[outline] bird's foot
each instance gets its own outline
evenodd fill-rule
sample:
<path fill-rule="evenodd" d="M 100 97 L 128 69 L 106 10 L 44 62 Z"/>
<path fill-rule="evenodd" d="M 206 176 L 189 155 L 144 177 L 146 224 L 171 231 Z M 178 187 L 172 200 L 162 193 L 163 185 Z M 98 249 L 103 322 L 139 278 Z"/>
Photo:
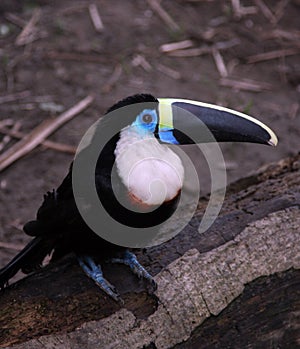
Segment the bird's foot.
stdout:
<path fill-rule="evenodd" d="M 116 301 L 118 302 L 122 301 L 122 300 L 115 287 L 106 280 L 103 276 L 102 270 L 100 265 L 97 265 L 91 257 L 87 256 L 81 256 L 77 258 L 81 267 L 87 275 L 88 276 L 95 281 L 96 284 L 108 295 Z"/>
<path fill-rule="evenodd" d="M 126 250 L 122 256 L 118 258 L 111 258 L 109 261 L 113 263 L 120 263 L 129 266 L 133 273 L 137 275 L 140 278 L 146 279 L 151 285 L 155 291 L 156 287 L 157 289 L 157 284 L 153 278 L 147 271 L 138 261 L 135 255 L 131 252 L 127 250 Z"/>

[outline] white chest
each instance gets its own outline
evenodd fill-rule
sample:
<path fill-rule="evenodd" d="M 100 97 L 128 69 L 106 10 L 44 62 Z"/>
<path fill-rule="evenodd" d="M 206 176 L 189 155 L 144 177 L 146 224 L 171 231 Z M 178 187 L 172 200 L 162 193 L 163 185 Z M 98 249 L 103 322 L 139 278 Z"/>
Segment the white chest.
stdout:
<path fill-rule="evenodd" d="M 149 205 L 159 205 L 166 201 L 172 200 L 178 193 L 182 189 L 184 177 L 184 169 L 180 158 L 168 146 L 160 144 L 153 135 L 141 138 L 133 132 L 129 127 L 121 131 L 120 139 L 115 150 L 117 172 L 123 183 L 127 188 L 129 193 L 144 204 Z"/>

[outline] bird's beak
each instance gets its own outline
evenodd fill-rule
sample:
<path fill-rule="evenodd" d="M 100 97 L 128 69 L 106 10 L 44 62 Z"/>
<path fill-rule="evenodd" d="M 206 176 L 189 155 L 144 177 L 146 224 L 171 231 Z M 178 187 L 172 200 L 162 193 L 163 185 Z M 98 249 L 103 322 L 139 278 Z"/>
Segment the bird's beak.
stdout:
<path fill-rule="evenodd" d="M 213 141 L 222 142 L 247 142 L 265 144 L 275 146 L 278 141 L 274 132 L 267 126 L 260 121 L 243 113 L 226 108 L 201 102 L 182 99 L 159 98 L 159 117 L 158 136 L 162 142 L 174 144 L 187 144 L 213 142 Z"/>

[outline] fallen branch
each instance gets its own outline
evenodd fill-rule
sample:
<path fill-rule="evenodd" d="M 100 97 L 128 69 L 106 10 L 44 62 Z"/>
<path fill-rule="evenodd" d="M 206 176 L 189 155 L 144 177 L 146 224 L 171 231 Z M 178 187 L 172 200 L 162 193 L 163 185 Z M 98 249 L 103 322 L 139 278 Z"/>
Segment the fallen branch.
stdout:
<path fill-rule="evenodd" d="M 0 96 L 0 104 L 11 102 L 16 100 L 23 99 L 31 95 L 30 91 L 26 90 L 25 91 L 17 92 L 12 94 L 8 94 L 6 95 Z"/>
<path fill-rule="evenodd" d="M 54 119 L 48 119 L 44 121 L 34 129 L 25 137 L 13 146 L 0 156 L 0 172 L 5 169 L 20 158 L 27 154 L 40 144 L 51 134 L 63 125 L 85 109 L 91 104 L 93 100 L 93 96 L 88 96 L 65 112 L 56 118 Z"/>
<path fill-rule="evenodd" d="M 14 120 L 9 118 L 7 119 L 1 120 L 0 123 L 0 127 L 5 127 L 14 125 Z"/>
<path fill-rule="evenodd" d="M 263 36 L 264 39 L 280 39 L 298 42 L 300 41 L 300 31 L 296 30 L 291 30 L 287 31 L 280 29 L 275 29 L 269 32 L 266 32 Z"/>
<path fill-rule="evenodd" d="M 264 0 L 255 0 L 255 3 L 259 8 L 265 17 L 267 19 L 273 24 L 274 24 L 278 21 L 277 20 L 275 16 L 269 8 L 263 1 Z"/>
<path fill-rule="evenodd" d="M 40 144 L 45 147 L 54 150 L 71 154 L 75 154 L 76 152 L 76 147 L 69 145 L 61 143 L 51 141 L 47 140 L 45 140 Z M 22 132 L 11 129 L 9 129 L 0 125 L 0 133 L 2 133 L 14 138 L 21 139 L 27 136 Z"/>
<path fill-rule="evenodd" d="M 21 32 L 16 39 L 15 44 L 18 46 L 26 45 L 26 44 L 30 43 L 38 38 L 38 32 L 36 26 L 41 16 L 41 11 L 38 7 L 38 9 L 35 9 L 31 18 L 27 24 L 25 26 Z"/>
<path fill-rule="evenodd" d="M 276 5 L 275 9 L 274 13 L 275 12 L 276 23 L 278 23 L 280 19 L 281 19 L 285 12 L 285 7 L 289 4 L 290 0 L 282 0 Z"/>
<path fill-rule="evenodd" d="M 214 49 L 213 48 L 212 54 L 216 65 L 219 73 L 222 78 L 224 78 L 228 76 L 228 72 L 224 61 L 222 56 L 218 50 Z"/>
<path fill-rule="evenodd" d="M 272 89 L 272 85 L 268 83 L 264 82 L 261 82 L 247 79 L 241 80 L 236 80 L 227 78 L 223 78 L 221 79 L 220 80 L 220 85 L 234 88 L 238 90 L 244 90 L 254 92 L 259 92 L 265 90 L 270 90 Z"/>
<path fill-rule="evenodd" d="M 203 55 L 208 54 L 212 52 L 212 48 L 206 45 L 198 48 L 194 48 L 181 50 L 171 51 L 170 51 L 166 53 L 170 56 L 177 57 L 194 57 Z"/>
<path fill-rule="evenodd" d="M 158 63 L 156 66 L 156 69 L 166 75 L 176 80 L 180 79 L 181 78 L 181 74 L 177 71 L 167 66 Z"/>
<path fill-rule="evenodd" d="M 296 47 L 296 48 L 285 49 L 277 50 L 272 51 L 255 55 L 249 56 L 247 59 L 247 63 L 251 64 L 254 63 L 265 61 L 287 56 L 296 55 L 300 53 L 300 47 Z"/>
<path fill-rule="evenodd" d="M 246 15 L 255 14 L 257 13 L 257 9 L 255 6 L 251 6 L 245 7 L 240 4 L 240 0 L 231 0 L 231 3 L 233 11 L 235 17 L 239 19 L 244 16 Z"/>
<path fill-rule="evenodd" d="M 108 80 L 102 88 L 102 90 L 101 88 L 102 93 L 109 93 L 112 89 L 115 84 L 116 84 L 120 77 L 122 73 L 122 66 L 119 64 L 117 64 L 112 74 Z"/>
<path fill-rule="evenodd" d="M 164 53 L 168 53 L 174 51 L 186 49 L 191 47 L 194 45 L 193 41 L 189 40 L 185 40 L 178 42 L 174 42 L 161 45 L 159 49 L 160 49 L 160 51 Z"/>
<path fill-rule="evenodd" d="M 26 21 L 20 17 L 13 13 L 5 13 L 5 19 L 7 20 L 13 24 L 21 28 L 25 27 L 26 25 Z"/>
<path fill-rule="evenodd" d="M 146 72 L 150 72 L 153 69 L 151 65 L 146 59 L 143 55 L 137 54 L 132 60 L 132 64 L 134 67 L 139 66 L 141 66 Z"/>
<path fill-rule="evenodd" d="M 11 250 L 20 251 L 25 247 L 25 245 L 13 243 L 4 242 L 0 241 L 0 248 L 11 249 Z"/>
<path fill-rule="evenodd" d="M 240 40 L 236 38 L 228 41 L 219 42 L 211 46 L 207 46 L 207 45 L 197 48 L 186 49 L 184 50 L 179 50 L 167 52 L 168 55 L 176 57 L 189 57 L 200 56 L 206 54 L 210 54 L 215 50 L 219 50 L 219 51 L 228 49 L 240 44 Z"/>
<path fill-rule="evenodd" d="M 96 4 L 94 3 L 93 3 L 88 6 L 89 13 L 94 27 L 97 32 L 102 32 L 104 28 L 103 22 L 102 21 Z"/>
<path fill-rule="evenodd" d="M 240 18 L 242 16 L 241 11 L 241 5 L 239 0 L 231 0 L 231 4 L 234 15 L 236 18 Z"/>
<path fill-rule="evenodd" d="M 11 140 L 11 135 L 7 134 L 5 134 L 5 135 L 0 143 L 0 153 L 4 148 Z M 12 132 L 18 132 L 19 128 L 20 130 L 21 125 L 20 121 L 19 121 L 15 123 L 12 128 Z"/>
<path fill-rule="evenodd" d="M 157 0 L 147 0 L 148 3 L 153 11 L 157 13 L 159 17 L 163 20 L 165 24 L 167 24 L 169 28 L 173 31 L 179 31 L 180 27 L 178 25 L 166 11 Z"/>
<path fill-rule="evenodd" d="M 85 2 L 80 2 L 82 3 L 75 4 L 64 8 L 60 10 L 59 9 L 59 14 L 62 15 L 69 15 L 75 13 L 82 13 L 82 11 L 86 10 L 88 4 Z"/>

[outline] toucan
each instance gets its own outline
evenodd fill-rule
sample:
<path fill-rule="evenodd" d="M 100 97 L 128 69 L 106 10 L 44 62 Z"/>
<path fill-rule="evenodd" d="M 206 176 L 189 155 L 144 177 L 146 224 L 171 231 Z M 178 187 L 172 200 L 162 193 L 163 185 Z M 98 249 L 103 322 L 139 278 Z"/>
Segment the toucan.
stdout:
<path fill-rule="evenodd" d="M 271 129 L 258 120 L 243 113 L 223 107 L 201 102 L 184 99 L 168 98 L 156 98 L 149 94 L 139 94 L 125 98 L 108 109 L 105 121 L 101 127 L 97 127 L 92 134 L 90 143 L 105 140 L 100 152 L 97 156 L 95 165 L 90 178 L 81 178 L 83 187 L 88 180 L 95 184 L 98 199 L 104 209 L 113 220 L 129 228 L 141 230 L 160 224 L 172 216 L 180 198 L 185 172 L 180 156 L 171 149 L 170 144 L 179 145 L 210 142 L 249 142 L 275 146 L 278 139 Z M 105 293 L 116 301 L 121 299 L 115 287 L 104 278 L 100 264 L 106 261 L 125 264 L 137 275 L 156 287 L 153 278 L 138 261 L 135 255 L 128 246 L 116 243 L 99 235 L 84 218 L 74 191 L 74 171 L 75 157 L 66 176 L 59 187 L 45 194 L 43 202 L 37 212 L 36 219 L 25 224 L 23 230 L 33 238 L 21 252 L 14 257 L 10 263 L 0 270 L 0 288 L 5 288 L 9 280 L 20 270 L 27 274 L 41 267 L 46 256 L 51 254 L 51 263 L 70 253 L 75 254 L 82 269 Z M 159 189 L 149 193 L 149 182 L 155 177 L 165 183 L 163 195 Z M 77 159 L 89 159 L 89 147 L 89 143 L 78 151 Z M 116 125 L 116 119 L 119 128 L 112 132 L 112 128 Z M 123 202 L 118 201 L 118 196 L 123 197 Z M 84 203 L 82 207 L 89 207 L 89 203 Z"/>

